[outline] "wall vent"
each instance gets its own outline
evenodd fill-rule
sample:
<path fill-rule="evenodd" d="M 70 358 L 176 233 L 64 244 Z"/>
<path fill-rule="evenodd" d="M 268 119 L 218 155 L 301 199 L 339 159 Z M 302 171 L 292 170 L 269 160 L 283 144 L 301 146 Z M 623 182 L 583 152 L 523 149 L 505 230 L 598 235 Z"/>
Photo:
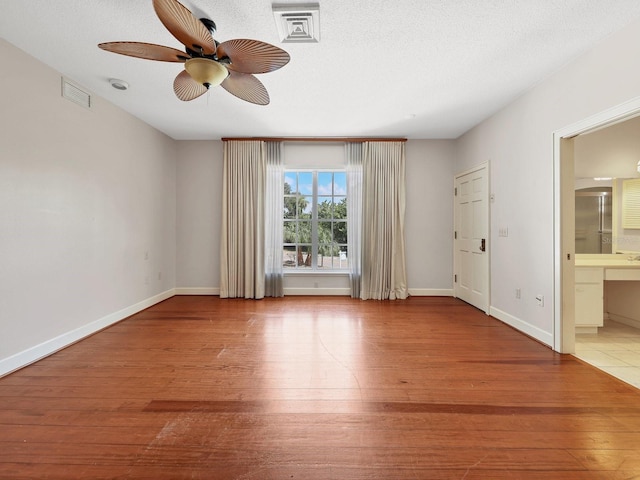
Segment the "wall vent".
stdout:
<path fill-rule="evenodd" d="M 90 110 L 91 106 L 91 95 L 75 85 L 71 83 L 66 79 L 62 77 L 62 96 L 67 99 Z"/>
<path fill-rule="evenodd" d="M 316 43 L 320 41 L 319 22 L 319 4 L 305 4 L 297 5 L 293 4 L 281 5 L 276 4 L 272 6 L 273 12 L 281 42 L 284 43 Z"/>

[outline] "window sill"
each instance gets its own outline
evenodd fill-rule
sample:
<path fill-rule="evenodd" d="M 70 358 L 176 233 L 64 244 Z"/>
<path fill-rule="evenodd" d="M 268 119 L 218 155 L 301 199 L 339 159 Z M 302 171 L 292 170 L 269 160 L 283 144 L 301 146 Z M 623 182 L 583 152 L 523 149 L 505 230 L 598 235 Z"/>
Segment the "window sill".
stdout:
<path fill-rule="evenodd" d="M 330 275 L 333 276 L 348 276 L 349 272 L 346 270 L 335 270 L 331 271 L 315 270 L 285 270 L 283 273 L 284 276 L 313 276 L 311 275 L 326 276 Z"/>

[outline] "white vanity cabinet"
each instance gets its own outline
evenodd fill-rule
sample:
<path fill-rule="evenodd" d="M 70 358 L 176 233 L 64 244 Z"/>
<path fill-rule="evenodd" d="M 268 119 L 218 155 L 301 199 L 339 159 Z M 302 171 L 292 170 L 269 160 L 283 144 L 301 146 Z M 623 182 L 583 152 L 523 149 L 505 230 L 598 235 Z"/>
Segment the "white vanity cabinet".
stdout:
<path fill-rule="evenodd" d="M 597 333 L 599 327 L 603 326 L 605 317 L 640 329 L 640 260 L 619 254 L 580 254 L 576 256 L 575 269 L 575 319 L 576 333 Z"/>
<path fill-rule="evenodd" d="M 604 269 L 601 267 L 575 267 L 575 319 L 576 333 L 597 333 L 597 328 L 603 326 L 604 312 Z"/>

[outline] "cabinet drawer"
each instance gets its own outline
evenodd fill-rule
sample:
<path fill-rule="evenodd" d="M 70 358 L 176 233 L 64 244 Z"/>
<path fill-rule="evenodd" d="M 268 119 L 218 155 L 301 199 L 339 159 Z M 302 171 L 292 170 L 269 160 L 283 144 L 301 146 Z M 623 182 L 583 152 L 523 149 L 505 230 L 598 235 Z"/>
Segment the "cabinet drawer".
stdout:
<path fill-rule="evenodd" d="M 632 281 L 636 281 L 640 280 L 640 269 L 633 268 L 623 269 L 612 269 L 606 268 L 605 279 L 608 280 L 614 280 L 625 281 L 623 280 Z"/>
<path fill-rule="evenodd" d="M 601 283 L 604 277 L 603 268 L 597 267 L 575 267 L 575 283 Z"/>

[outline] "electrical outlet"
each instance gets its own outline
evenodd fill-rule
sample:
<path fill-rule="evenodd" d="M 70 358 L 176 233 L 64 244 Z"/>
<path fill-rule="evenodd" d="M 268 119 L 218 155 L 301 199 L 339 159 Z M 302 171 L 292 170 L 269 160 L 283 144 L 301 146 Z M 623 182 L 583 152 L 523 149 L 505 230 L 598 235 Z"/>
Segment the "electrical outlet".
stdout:
<path fill-rule="evenodd" d="M 543 307 L 544 305 L 544 296 L 542 295 L 537 295 L 535 298 L 538 305 L 538 306 Z"/>
<path fill-rule="evenodd" d="M 521 289 L 519 288 L 518 287 L 515 291 L 515 297 L 516 299 L 520 299 L 521 297 Z"/>

